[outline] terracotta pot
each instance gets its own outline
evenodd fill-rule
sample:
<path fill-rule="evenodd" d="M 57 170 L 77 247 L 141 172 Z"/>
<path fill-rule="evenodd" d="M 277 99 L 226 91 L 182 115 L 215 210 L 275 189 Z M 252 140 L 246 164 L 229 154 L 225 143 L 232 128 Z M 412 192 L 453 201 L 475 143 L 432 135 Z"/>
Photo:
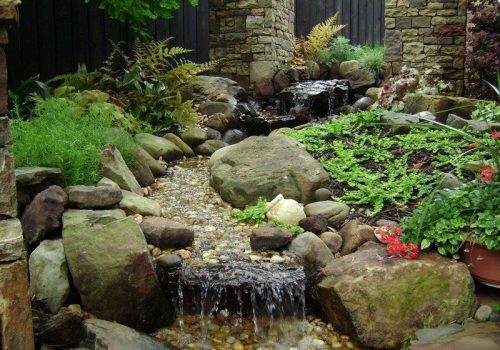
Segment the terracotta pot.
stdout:
<path fill-rule="evenodd" d="M 500 288 L 500 251 L 491 251 L 486 246 L 468 241 L 466 243 L 461 251 L 461 261 L 467 265 L 472 276 L 480 282 L 491 287 Z"/>

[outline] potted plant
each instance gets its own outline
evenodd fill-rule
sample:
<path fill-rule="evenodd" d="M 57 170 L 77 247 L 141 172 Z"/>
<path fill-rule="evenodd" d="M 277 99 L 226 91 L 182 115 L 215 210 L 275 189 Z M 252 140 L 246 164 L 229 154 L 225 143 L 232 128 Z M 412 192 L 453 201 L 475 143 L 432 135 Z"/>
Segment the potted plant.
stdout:
<path fill-rule="evenodd" d="M 479 174 L 478 178 L 455 189 L 437 189 L 414 210 L 412 217 L 403 220 L 402 224 L 405 234 L 401 239 L 418 243 L 422 250 L 433 246 L 441 254 L 460 258 L 469 268 L 472 275 L 481 282 L 500 288 L 500 177 L 498 172 L 500 159 L 500 132 L 493 131 L 489 137 L 485 137 L 471 145 L 471 151 L 475 151 L 484 156 L 485 160 L 473 168 Z"/>

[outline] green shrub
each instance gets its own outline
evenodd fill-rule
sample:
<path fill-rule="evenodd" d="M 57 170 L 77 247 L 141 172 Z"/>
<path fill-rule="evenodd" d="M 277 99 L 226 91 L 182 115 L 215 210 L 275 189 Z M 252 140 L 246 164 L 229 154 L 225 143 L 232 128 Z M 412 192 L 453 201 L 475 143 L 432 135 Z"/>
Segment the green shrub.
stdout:
<path fill-rule="evenodd" d="M 66 98 L 52 98 L 45 100 L 39 100 L 34 107 L 32 120 L 16 120 L 12 121 L 13 149 L 16 166 L 43 166 L 60 168 L 63 173 L 59 183 L 63 186 L 75 184 L 94 184 L 100 179 L 99 164 L 100 152 L 103 146 L 109 143 L 115 144 L 128 164 L 132 163 L 136 151 L 136 147 L 128 133 L 120 129 L 112 129 L 114 121 L 112 116 L 99 110 L 102 106 L 102 101 L 97 105 L 92 104 L 86 109 Z"/>
<path fill-rule="evenodd" d="M 378 45 L 372 48 L 372 47 L 365 45 L 360 49 L 358 60 L 360 64 L 361 68 L 374 74 L 379 75 L 383 73 L 384 69 L 384 46 Z"/>
<path fill-rule="evenodd" d="M 318 50 L 318 54 L 319 62 L 327 65 L 331 65 L 335 63 L 340 63 L 344 61 L 354 60 L 358 58 L 359 48 L 350 44 L 350 40 L 342 36 L 338 36 L 331 42 L 330 46 L 324 49 Z"/>

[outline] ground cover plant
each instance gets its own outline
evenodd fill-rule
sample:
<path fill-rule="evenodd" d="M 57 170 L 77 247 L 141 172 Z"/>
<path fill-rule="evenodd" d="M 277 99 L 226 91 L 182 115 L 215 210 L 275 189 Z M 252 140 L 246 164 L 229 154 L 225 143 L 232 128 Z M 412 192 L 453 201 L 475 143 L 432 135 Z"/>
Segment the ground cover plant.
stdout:
<path fill-rule="evenodd" d="M 408 133 L 395 134 L 391 127 L 381 122 L 382 111 L 366 111 L 347 115 L 326 124 L 318 125 L 287 133 L 287 135 L 303 143 L 307 148 L 320 162 L 330 174 L 332 181 L 331 187 L 335 198 L 346 203 L 367 208 L 361 215 L 373 218 L 396 218 L 410 214 L 416 203 L 431 192 L 434 184 L 441 178 L 443 172 L 451 172 L 461 179 L 470 179 L 473 175 L 465 169 L 466 164 L 482 159 L 485 155 L 481 149 L 471 150 L 469 141 L 459 132 L 452 130 L 435 128 L 432 124 L 426 127 L 412 127 Z"/>
<path fill-rule="evenodd" d="M 455 255 L 467 239 L 475 243 L 484 244 L 489 250 L 500 251 L 500 198 L 500 179 L 498 172 L 500 165 L 500 132 L 493 131 L 490 139 L 475 140 L 471 137 L 476 149 L 481 149 L 485 151 L 487 157 L 485 161 L 476 165 L 477 178 L 454 190 L 438 188 L 418 206 L 411 217 L 404 219 L 402 223 L 406 233 L 404 238 L 420 245 L 423 249 L 433 246 L 441 255 Z"/>
<path fill-rule="evenodd" d="M 103 113 L 103 106 L 101 102 L 92 103 L 85 108 L 68 98 L 50 98 L 46 100 L 39 100 L 35 105 L 32 118 L 28 120 L 14 119 L 11 126 L 13 138 L 12 148 L 17 166 L 43 166 L 60 168 L 62 172 L 60 183 L 63 186 L 75 184 L 94 184 L 100 179 L 99 162 L 101 148 L 107 144 L 114 144 L 119 150 L 127 163 L 131 164 L 135 156 L 136 148 L 128 132 L 118 127 L 111 113 Z"/>

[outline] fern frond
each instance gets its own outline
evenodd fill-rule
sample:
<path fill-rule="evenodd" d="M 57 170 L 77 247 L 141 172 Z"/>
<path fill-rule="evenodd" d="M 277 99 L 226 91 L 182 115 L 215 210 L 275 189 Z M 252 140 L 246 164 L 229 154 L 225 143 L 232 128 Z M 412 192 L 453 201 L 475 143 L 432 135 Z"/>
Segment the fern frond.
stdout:
<path fill-rule="evenodd" d="M 295 56 L 306 60 L 317 60 L 317 50 L 326 48 L 329 44 L 334 35 L 341 31 L 347 25 L 336 24 L 339 15 L 338 11 L 335 15 L 320 23 L 314 26 L 306 38 L 295 38 L 294 46 Z"/>

